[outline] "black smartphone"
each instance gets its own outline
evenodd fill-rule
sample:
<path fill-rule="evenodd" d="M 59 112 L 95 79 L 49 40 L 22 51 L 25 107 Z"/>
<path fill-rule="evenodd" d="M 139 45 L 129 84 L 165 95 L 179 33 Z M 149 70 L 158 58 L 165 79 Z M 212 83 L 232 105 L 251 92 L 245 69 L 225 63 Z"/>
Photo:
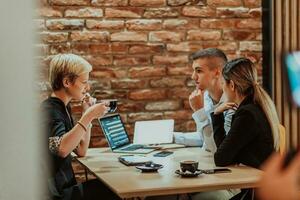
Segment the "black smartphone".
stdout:
<path fill-rule="evenodd" d="M 291 149 L 286 153 L 282 167 L 283 169 L 287 167 L 293 159 L 297 153 L 298 152 L 297 150 L 293 148 L 294 149 Z"/>
<path fill-rule="evenodd" d="M 165 157 L 174 153 L 170 151 L 162 151 L 160 152 L 159 152 L 153 155 L 155 157 Z"/>
<path fill-rule="evenodd" d="M 204 173 L 207 174 L 222 173 L 227 173 L 232 171 L 228 168 L 213 168 L 215 169 L 210 169 L 200 170 Z"/>

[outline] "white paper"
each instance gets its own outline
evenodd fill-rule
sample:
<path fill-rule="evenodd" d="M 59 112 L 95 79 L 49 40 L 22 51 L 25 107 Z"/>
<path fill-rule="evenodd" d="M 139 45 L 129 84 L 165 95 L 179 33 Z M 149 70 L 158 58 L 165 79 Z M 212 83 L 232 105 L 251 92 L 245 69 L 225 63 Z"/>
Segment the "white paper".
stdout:
<path fill-rule="evenodd" d="M 168 119 L 170 120 L 161 120 L 143 121 L 139 121 L 135 123 L 134 136 L 133 143 L 136 144 L 155 144 L 172 143 L 173 141 L 174 120 L 172 119 Z"/>

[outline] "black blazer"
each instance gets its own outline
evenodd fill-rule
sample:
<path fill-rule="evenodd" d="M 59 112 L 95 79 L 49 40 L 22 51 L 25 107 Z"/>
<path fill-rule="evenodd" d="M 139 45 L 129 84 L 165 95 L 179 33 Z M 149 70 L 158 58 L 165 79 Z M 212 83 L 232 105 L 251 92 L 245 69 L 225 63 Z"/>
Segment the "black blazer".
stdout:
<path fill-rule="evenodd" d="M 215 164 L 218 166 L 224 166 L 234 164 L 239 164 L 239 163 L 257 168 L 273 153 L 274 149 L 273 138 L 271 128 L 266 116 L 260 106 L 254 103 L 252 95 L 245 98 L 233 116 L 231 124 L 231 128 L 226 137 L 223 123 L 224 125 L 224 120 L 223 113 L 217 115 L 211 114 L 214 133 L 214 138 L 217 148 L 217 150 L 214 155 Z"/>

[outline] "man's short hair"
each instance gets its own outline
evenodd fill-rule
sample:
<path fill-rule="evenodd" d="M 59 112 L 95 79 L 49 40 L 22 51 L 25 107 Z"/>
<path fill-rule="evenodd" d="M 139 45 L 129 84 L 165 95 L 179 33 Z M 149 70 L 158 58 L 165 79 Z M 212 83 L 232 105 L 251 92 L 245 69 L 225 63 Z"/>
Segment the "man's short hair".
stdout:
<path fill-rule="evenodd" d="M 208 48 L 206 49 L 200 50 L 191 54 L 190 56 L 190 60 L 192 61 L 196 60 L 200 58 L 220 58 L 224 61 L 224 65 L 227 61 L 227 57 L 223 51 L 217 48 Z"/>

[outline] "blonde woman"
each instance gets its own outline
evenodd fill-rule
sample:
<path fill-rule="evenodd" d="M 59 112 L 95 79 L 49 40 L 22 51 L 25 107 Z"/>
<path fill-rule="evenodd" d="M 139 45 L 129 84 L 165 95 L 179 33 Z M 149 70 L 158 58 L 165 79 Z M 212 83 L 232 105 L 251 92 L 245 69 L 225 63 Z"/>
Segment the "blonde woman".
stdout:
<path fill-rule="evenodd" d="M 269 96 L 257 82 L 257 72 L 255 66 L 249 59 L 244 58 L 240 58 L 227 62 L 223 70 L 223 90 L 228 102 L 216 108 L 212 116 L 214 134 L 214 138 L 218 149 L 214 155 L 215 164 L 218 166 L 224 166 L 232 164 L 239 164 L 239 163 L 257 168 L 271 155 L 273 151 L 279 149 L 279 133 L 278 127 L 279 121 L 274 104 Z M 222 112 L 231 108 L 236 110 L 236 112 L 232 119 L 232 125 L 226 137 L 223 125 L 223 117 Z"/>
<path fill-rule="evenodd" d="M 92 67 L 85 59 L 73 54 L 60 54 L 53 57 L 50 63 L 50 73 L 49 80 L 52 88 L 52 92 L 49 98 L 42 103 L 43 112 L 47 115 L 45 118 L 45 129 L 47 133 L 48 141 L 48 148 L 52 164 L 51 176 L 48 180 L 50 193 L 53 199 L 99 199 L 99 197 L 105 197 L 105 199 L 120 199 L 99 181 L 97 180 L 88 181 L 81 184 L 77 184 L 71 164 L 71 152 L 75 152 L 79 156 L 84 156 L 90 143 L 91 131 L 91 121 L 102 116 L 108 111 L 108 107 L 103 103 L 95 104 L 93 98 L 88 95 L 90 87 L 88 81 Z M 73 121 L 70 106 L 70 100 L 78 100 L 82 102 L 83 114 L 81 118 L 76 122 Z"/>

